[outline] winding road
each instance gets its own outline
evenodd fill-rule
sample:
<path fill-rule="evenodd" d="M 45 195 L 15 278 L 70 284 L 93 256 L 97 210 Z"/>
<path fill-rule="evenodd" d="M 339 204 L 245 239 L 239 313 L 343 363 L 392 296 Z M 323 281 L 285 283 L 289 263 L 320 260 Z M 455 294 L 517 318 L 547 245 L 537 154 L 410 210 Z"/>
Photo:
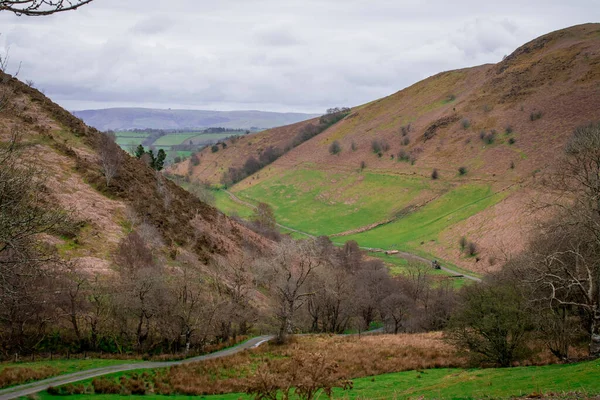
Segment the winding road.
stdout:
<path fill-rule="evenodd" d="M 418 261 L 429 265 L 432 261 L 412 253 L 400 251 L 394 255 L 408 260 Z M 462 273 L 440 265 L 440 269 L 452 275 L 459 277 L 463 277 L 472 281 L 481 282 L 480 278 Z M 226 193 L 227 193 L 234 202 L 243 205 L 252 209 L 256 209 L 256 206 L 241 199 L 231 192 L 225 189 L 221 189 Z M 316 238 L 316 236 L 308 233 L 297 230 L 293 228 L 276 223 L 278 227 L 312 238 Z M 374 252 L 385 252 L 385 249 L 377 249 L 365 247 L 359 247 L 362 249 Z"/>
<path fill-rule="evenodd" d="M 229 356 L 250 349 L 255 348 L 273 339 L 275 336 L 265 335 L 250 339 L 238 345 L 216 352 L 179 361 L 161 362 L 143 362 L 117 365 L 87 370 L 58 376 L 22 385 L 12 387 L 0 390 L 0 400 L 4 400 L 13 399 L 30 395 L 46 390 L 52 386 L 58 386 L 76 382 L 108 374 L 133 370 L 161 368 L 191 363 Z"/>

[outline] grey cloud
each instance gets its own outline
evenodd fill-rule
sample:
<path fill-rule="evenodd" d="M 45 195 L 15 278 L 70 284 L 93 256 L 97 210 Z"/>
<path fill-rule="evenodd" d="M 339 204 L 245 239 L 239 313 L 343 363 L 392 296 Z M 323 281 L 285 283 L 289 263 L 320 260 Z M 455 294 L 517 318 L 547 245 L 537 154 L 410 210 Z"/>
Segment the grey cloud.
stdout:
<path fill-rule="evenodd" d="M 158 15 L 148 17 L 144 18 L 136 23 L 131 30 L 133 33 L 147 35 L 152 35 L 164 33 L 174 25 L 174 21 L 167 17 Z"/>
<path fill-rule="evenodd" d="M 303 0 L 212 1 L 182 0 L 167 2 L 155 0 L 98 0 L 80 10 L 55 17 L 30 19 L 0 14 L 0 51 L 10 45 L 13 63 L 22 62 L 21 79 L 31 79 L 50 96 L 70 109 L 119 105 L 238 109 L 248 108 L 283 111 L 321 111 L 330 106 L 361 104 L 389 94 L 440 71 L 498 61 L 521 44 L 547 32 L 586 21 L 595 3 L 589 0 L 573 0 L 568 3 L 556 0 L 486 2 L 457 0 L 452 3 L 440 0 L 403 1 L 397 0 Z"/>

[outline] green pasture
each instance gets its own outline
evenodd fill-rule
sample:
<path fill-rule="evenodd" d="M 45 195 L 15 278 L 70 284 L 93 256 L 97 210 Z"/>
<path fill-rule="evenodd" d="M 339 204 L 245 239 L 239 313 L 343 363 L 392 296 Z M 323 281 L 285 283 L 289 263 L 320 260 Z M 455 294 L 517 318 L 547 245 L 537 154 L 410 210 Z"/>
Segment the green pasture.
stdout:
<path fill-rule="evenodd" d="M 353 235 L 345 236 L 345 240 L 355 240 L 362 246 L 389 249 L 413 250 L 428 241 L 437 241 L 439 233 L 453 225 L 495 204 L 503 198 L 505 194 L 494 194 L 489 185 L 473 184 L 465 184 L 450 191 L 418 210 L 387 224 L 368 231 Z"/>
<path fill-rule="evenodd" d="M 271 178 L 255 186 L 236 192 L 239 197 L 246 200 L 261 201 L 268 203 L 273 207 L 278 223 L 316 235 L 329 235 L 350 230 L 388 219 L 410 204 L 412 199 L 424 190 L 431 190 L 434 186 L 441 190 L 443 184 L 417 177 L 367 173 L 356 173 L 346 174 L 306 169 L 302 169 Z"/>

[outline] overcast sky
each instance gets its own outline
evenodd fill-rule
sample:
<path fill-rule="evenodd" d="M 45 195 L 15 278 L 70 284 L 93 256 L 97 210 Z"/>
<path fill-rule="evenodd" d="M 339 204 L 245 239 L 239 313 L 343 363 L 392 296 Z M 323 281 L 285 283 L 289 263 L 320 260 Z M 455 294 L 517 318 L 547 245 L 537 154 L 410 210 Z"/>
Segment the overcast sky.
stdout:
<path fill-rule="evenodd" d="M 599 19 L 600 0 L 505 0 L 493 1 L 453 0 L 210 0 L 96 0 L 79 10 L 46 17 L 18 17 L 4 12 L 0 13 L 0 51 L 9 47 L 12 71 L 21 62 L 20 79 L 34 81 L 36 86 L 57 102 L 70 110 L 124 106 L 226 110 L 251 109 L 286 111 L 321 112 L 331 106 L 354 106 L 385 96 L 441 71 L 497 62 L 525 42 L 551 31 Z"/>

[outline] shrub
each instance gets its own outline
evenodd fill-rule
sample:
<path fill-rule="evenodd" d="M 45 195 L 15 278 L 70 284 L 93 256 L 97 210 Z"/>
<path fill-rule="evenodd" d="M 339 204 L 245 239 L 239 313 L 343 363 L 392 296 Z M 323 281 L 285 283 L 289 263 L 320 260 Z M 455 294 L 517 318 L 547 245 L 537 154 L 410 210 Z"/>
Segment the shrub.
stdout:
<path fill-rule="evenodd" d="M 542 111 L 538 111 L 534 112 L 531 112 L 530 116 L 530 120 L 533 121 L 537 121 L 535 120 L 541 119 L 543 114 Z"/>
<path fill-rule="evenodd" d="M 505 132 L 507 135 L 512 133 L 513 131 L 513 127 L 511 125 L 507 125 L 505 128 Z"/>
<path fill-rule="evenodd" d="M 365 161 L 361 161 L 360 165 L 360 169 L 363 170 L 366 168 L 366 164 Z"/>
<path fill-rule="evenodd" d="M 410 157 L 407 151 L 403 149 L 401 149 L 398 154 L 397 157 L 398 161 L 409 161 L 410 159 Z"/>
<path fill-rule="evenodd" d="M 489 112 L 494 108 L 488 104 L 485 104 L 483 107 L 483 111 L 485 112 Z"/>
<path fill-rule="evenodd" d="M 496 138 L 496 131 L 491 131 L 491 132 L 485 135 L 484 134 L 483 140 L 486 144 L 490 145 L 494 143 Z"/>
<path fill-rule="evenodd" d="M 455 100 L 456 98 L 457 97 L 453 94 L 449 94 L 446 99 L 447 102 L 451 102 Z"/>
<path fill-rule="evenodd" d="M 481 132 L 480 130 L 479 136 L 481 140 L 484 140 L 486 136 L 486 133 L 483 129 Z"/>
<path fill-rule="evenodd" d="M 218 152 L 219 150 L 219 148 L 217 144 L 213 145 L 211 147 L 211 152 L 214 153 Z"/>
<path fill-rule="evenodd" d="M 372 148 L 372 151 L 375 153 L 380 153 L 381 151 L 381 145 L 379 141 L 377 140 L 373 140 L 371 144 Z"/>
<path fill-rule="evenodd" d="M 466 175 L 467 171 L 467 168 L 463 166 L 462 166 L 458 168 L 459 175 Z"/>
<path fill-rule="evenodd" d="M 403 137 L 406 136 L 407 136 L 411 129 L 411 124 L 407 124 L 409 125 L 403 126 L 401 128 L 401 133 Z"/>
<path fill-rule="evenodd" d="M 471 123 L 469 119 L 463 119 L 462 122 L 462 126 L 464 130 L 468 129 L 471 125 Z"/>
<path fill-rule="evenodd" d="M 330 154 L 336 155 L 340 153 L 341 152 L 341 148 L 340 143 L 336 140 L 329 146 L 329 150 Z"/>
<path fill-rule="evenodd" d="M 351 149 L 352 151 L 356 151 L 358 147 L 357 146 L 355 142 L 353 141 L 351 144 Z"/>
<path fill-rule="evenodd" d="M 509 140 L 509 144 L 512 145 L 516 143 L 516 139 L 511 137 Z"/>
<path fill-rule="evenodd" d="M 92 380 L 92 384 L 95 394 L 119 394 L 121 391 L 121 387 L 116 381 L 105 378 L 97 378 Z"/>
<path fill-rule="evenodd" d="M 437 169 L 434 168 L 432 172 L 431 177 L 433 180 L 437 180 L 439 178 L 439 174 Z"/>
<path fill-rule="evenodd" d="M 464 236 L 462 236 L 459 241 L 459 244 L 462 252 L 463 251 L 466 249 L 468 242 L 466 237 Z"/>
<path fill-rule="evenodd" d="M 401 145 L 405 146 L 409 144 L 410 142 L 410 141 L 409 137 L 405 136 L 401 141 Z"/>
<path fill-rule="evenodd" d="M 182 160 L 181 156 L 177 156 L 175 157 L 174 158 L 174 163 L 178 163 L 182 162 Z"/>
<path fill-rule="evenodd" d="M 467 248 L 469 257 L 470 256 L 475 256 L 479 251 L 478 246 L 477 244 L 473 242 L 469 242 Z"/>
<path fill-rule="evenodd" d="M 194 153 L 190 158 L 190 162 L 191 162 L 193 166 L 198 166 L 200 164 L 200 160 L 197 153 Z"/>
<path fill-rule="evenodd" d="M 510 367 L 514 361 L 523 359 L 532 353 L 527 346 L 527 342 L 532 326 L 532 320 L 526 299 L 513 284 L 487 284 L 469 285 L 461 294 L 460 306 L 451 319 L 449 328 L 445 334 L 446 338 L 460 349 L 468 350 L 472 357 L 473 361 L 492 363 L 502 367 Z"/>
<path fill-rule="evenodd" d="M 514 161 L 511 161 L 510 165 L 510 169 L 514 169 L 515 168 L 515 164 Z"/>

